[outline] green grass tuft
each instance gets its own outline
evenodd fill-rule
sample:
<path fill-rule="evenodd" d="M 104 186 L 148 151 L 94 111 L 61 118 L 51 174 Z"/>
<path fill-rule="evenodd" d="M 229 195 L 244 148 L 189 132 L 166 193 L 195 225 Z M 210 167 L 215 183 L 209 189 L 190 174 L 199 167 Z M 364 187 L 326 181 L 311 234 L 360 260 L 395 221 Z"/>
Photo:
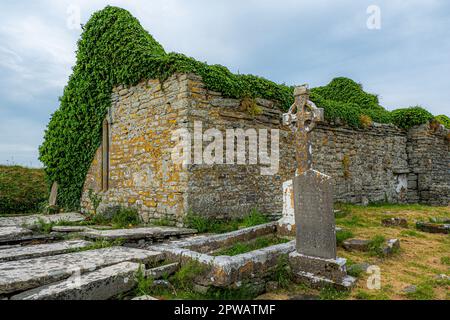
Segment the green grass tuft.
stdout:
<path fill-rule="evenodd" d="M 291 241 L 284 238 L 265 236 L 267 237 L 263 237 L 257 238 L 255 240 L 243 243 L 237 243 L 230 247 L 222 249 L 214 253 L 215 256 L 225 255 L 226 256 L 234 256 L 240 254 L 267 247 L 274 245 L 285 243 Z"/>
<path fill-rule="evenodd" d="M 380 235 L 375 235 L 370 241 L 368 245 L 368 251 L 371 256 L 375 256 L 382 257 L 384 256 L 383 249 L 386 242 L 386 240 L 384 236 Z"/>
<path fill-rule="evenodd" d="M 229 220 L 219 220 L 198 215 L 190 211 L 184 218 L 184 223 L 186 227 L 196 229 L 200 233 L 223 233 L 233 231 L 243 227 L 250 227 L 256 225 L 263 224 L 269 222 L 268 218 L 264 215 L 255 209 L 254 208 L 251 212 L 242 218 L 233 219 Z"/>
<path fill-rule="evenodd" d="M 354 233 L 348 230 L 341 230 L 336 232 L 336 242 L 338 246 L 341 245 L 346 240 L 354 237 Z"/>

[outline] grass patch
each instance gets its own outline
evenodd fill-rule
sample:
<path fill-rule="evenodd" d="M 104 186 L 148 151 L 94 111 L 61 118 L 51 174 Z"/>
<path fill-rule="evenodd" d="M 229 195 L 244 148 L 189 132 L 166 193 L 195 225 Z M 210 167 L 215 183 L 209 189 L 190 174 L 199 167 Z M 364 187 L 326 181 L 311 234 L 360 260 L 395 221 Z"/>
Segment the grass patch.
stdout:
<path fill-rule="evenodd" d="M 233 256 L 244 253 L 278 244 L 285 243 L 290 241 L 289 239 L 281 238 L 273 236 L 267 237 L 261 237 L 249 242 L 243 243 L 237 243 L 230 247 L 222 249 L 218 251 L 213 254 L 215 256 L 225 255 L 226 256 Z"/>
<path fill-rule="evenodd" d="M 423 234 L 414 230 L 402 230 L 399 235 L 403 237 L 412 237 L 421 238 L 425 238 L 427 237 Z"/>
<path fill-rule="evenodd" d="M 288 255 L 284 255 L 280 256 L 276 266 L 272 274 L 272 280 L 277 282 L 280 288 L 287 288 L 292 281 L 293 275 L 289 266 L 289 262 Z"/>
<path fill-rule="evenodd" d="M 386 240 L 384 236 L 380 235 L 375 235 L 370 241 L 368 245 L 368 251 L 369 255 L 373 256 L 382 257 L 384 256 L 383 250 Z"/>
<path fill-rule="evenodd" d="M 143 267 L 141 265 L 135 277 L 136 285 L 135 289 L 134 290 L 134 295 L 137 296 L 150 295 L 154 293 L 151 288 L 153 283 L 153 278 L 145 276 L 145 272 Z"/>
<path fill-rule="evenodd" d="M 109 208 L 103 212 L 92 215 L 88 220 L 88 224 L 95 225 L 109 225 L 116 229 L 123 228 L 130 228 L 141 224 L 141 219 L 136 209 L 117 206 L 115 207 Z"/>
<path fill-rule="evenodd" d="M 444 256 L 446 257 L 441 257 L 441 259 L 440 260 L 442 264 L 450 266 L 450 256 Z"/>
<path fill-rule="evenodd" d="M 354 295 L 355 299 L 360 300 L 391 300 L 390 293 L 392 293 L 392 286 L 390 285 L 385 285 L 379 290 L 372 290 L 366 291 L 361 289 L 357 290 L 355 294 Z"/>
<path fill-rule="evenodd" d="M 333 287 L 329 286 L 327 286 L 320 290 L 319 295 L 320 300 L 341 300 L 346 299 L 350 296 L 350 291 L 344 290 L 338 290 Z"/>
<path fill-rule="evenodd" d="M 406 293 L 406 295 L 409 299 L 418 300 L 433 300 L 435 297 L 433 286 L 430 282 L 424 282 L 418 285 L 417 286 L 417 291 L 413 292 Z"/>
<path fill-rule="evenodd" d="M 163 218 L 159 219 L 154 221 L 153 220 L 151 224 L 157 226 L 172 226 L 175 224 L 172 221 L 167 218 Z"/>
<path fill-rule="evenodd" d="M 354 237 L 354 233 L 348 230 L 341 230 L 336 232 L 336 241 L 337 245 L 342 245 L 342 243 L 346 240 Z"/>
<path fill-rule="evenodd" d="M 173 284 L 177 287 L 186 290 L 191 290 L 195 279 L 208 271 L 208 267 L 196 261 L 192 260 L 182 266 L 170 279 Z"/>
<path fill-rule="evenodd" d="M 41 203 L 47 200 L 49 194 L 44 171 L 43 169 L 37 169 L 27 168 L 20 166 L 10 166 L 0 165 L 0 213 L 7 214 L 34 212 L 40 211 Z"/>
<path fill-rule="evenodd" d="M 108 240 L 95 240 L 91 245 L 81 248 L 75 248 L 69 252 L 76 252 L 87 251 L 91 250 L 107 248 L 115 246 L 121 246 L 126 241 L 123 239 L 117 239 L 112 241 Z"/>
<path fill-rule="evenodd" d="M 184 220 L 185 227 L 196 229 L 200 233 L 223 233 L 233 231 L 243 227 L 249 227 L 269 222 L 268 218 L 264 215 L 255 209 L 245 216 L 241 218 L 228 220 L 223 220 L 223 221 L 198 215 L 189 211 Z"/>

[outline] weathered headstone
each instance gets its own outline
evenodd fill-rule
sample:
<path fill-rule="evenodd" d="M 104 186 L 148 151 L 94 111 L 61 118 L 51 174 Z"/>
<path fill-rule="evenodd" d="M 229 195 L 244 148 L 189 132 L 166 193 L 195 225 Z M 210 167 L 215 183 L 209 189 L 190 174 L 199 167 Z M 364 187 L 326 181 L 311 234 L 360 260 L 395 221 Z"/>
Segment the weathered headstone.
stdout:
<path fill-rule="evenodd" d="M 296 175 L 293 179 L 293 192 L 296 233 L 296 251 L 289 254 L 289 262 L 292 270 L 297 280 L 318 286 L 327 285 L 334 285 L 340 288 L 347 288 L 353 285 L 356 280 L 347 275 L 345 267 L 346 259 L 336 258 L 336 242 L 335 219 L 333 207 L 333 190 L 331 177 L 312 169 L 312 148 L 310 134 L 317 122 L 323 120 L 323 109 L 318 109 L 309 99 L 309 91 L 307 86 L 296 87 L 294 91 L 295 101 L 288 113 L 283 116 L 284 123 L 290 125 L 294 132 L 296 152 L 297 168 Z"/>
<path fill-rule="evenodd" d="M 299 253 L 329 259 L 336 259 L 336 244 L 335 221 L 333 209 L 333 200 L 332 183 L 330 177 L 312 169 L 311 169 L 300 175 L 294 178 L 293 188 L 294 192 L 295 216 L 297 235 L 296 249 Z"/>
<path fill-rule="evenodd" d="M 56 206 L 57 200 L 58 184 L 55 180 L 52 185 L 50 194 L 49 199 L 49 205 L 52 206 Z"/>

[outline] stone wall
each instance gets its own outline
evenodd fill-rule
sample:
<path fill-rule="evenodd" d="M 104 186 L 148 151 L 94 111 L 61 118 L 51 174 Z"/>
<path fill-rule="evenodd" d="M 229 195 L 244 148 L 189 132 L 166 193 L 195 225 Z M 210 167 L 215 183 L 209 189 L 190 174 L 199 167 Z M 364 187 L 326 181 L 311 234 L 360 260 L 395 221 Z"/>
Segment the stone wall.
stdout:
<path fill-rule="evenodd" d="M 171 142 L 172 132 L 176 129 L 186 125 L 186 114 L 189 97 L 186 75 L 178 75 L 170 78 L 161 86 L 158 80 L 150 80 L 142 82 L 131 88 L 120 86 L 115 88 L 112 95 L 112 104 L 107 117 L 110 126 L 109 135 L 109 186 L 107 191 L 101 190 L 101 173 L 102 167 L 101 146 L 98 151 L 89 171 L 85 183 L 81 201 L 82 211 L 93 211 L 92 201 L 89 196 L 90 188 L 103 199 L 97 211 L 103 211 L 106 207 L 117 206 L 137 207 L 145 222 L 150 218 L 180 221 L 187 208 L 185 204 L 185 192 L 188 178 L 186 170 L 171 161 L 171 152 L 173 143 Z"/>
<path fill-rule="evenodd" d="M 392 125 L 383 125 L 375 124 L 371 127 L 366 129 L 353 129 L 320 125 L 313 133 L 313 161 L 315 169 L 333 177 L 334 185 L 335 201 L 362 204 L 366 204 L 370 202 L 405 202 L 408 166 L 406 148 L 406 134 Z"/>
<path fill-rule="evenodd" d="M 185 214 L 189 211 L 219 218 L 241 216 L 256 208 L 274 217 L 280 215 L 282 210 L 282 183 L 294 176 L 295 156 L 292 142 L 293 134 L 280 124 L 281 114 L 274 102 L 261 99 L 229 99 L 216 92 L 206 90 L 199 76 L 180 74 L 171 77 L 161 85 L 158 80 L 144 81 L 130 88 L 116 87 L 112 95 L 112 105 L 107 117 L 109 124 L 109 190 L 102 190 L 102 145 L 98 150 L 86 179 L 82 199 L 83 211 L 93 211 L 92 202 L 89 196 L 90 189 L 102 197 L 99 211 L 114 205 L 128 206 L 137 208 L 145 220 L 166 219 L 181 225 Z M 318 126 L 312 134 L 314 168 L 334 177 L 336 201 L 362 203 L 386 201 L 395 202 L 424 202 L 432 204 L 448 204 L 449 170 L 449 151 L 448 130 L 441 129 L 431 132 L 422 128 L 407 133 L 391 125 L 374 125 L 366 129 L 354 129 L 324 125 Z M 274 175 L 262 175 L 261 171 L 267 164 L 249 164 L 248 147 L 246 153 L 247 164 L 210 164 L 200 163 L 183 166 L 172 163 L 171 155 L 175 142 L 171 138 L 176 129 L 185 128 L 195 137 L 194 125 L 202 125 L 201 132 L 214 128 L 226 138 L 226 131 L 232 129 L 254 130 L 261 138 L 260 129 L 268 129 L 269 135 L 267 145 L 270 156 L 271 129 L 279 129 L 279 170 Z M 201 146 L 204 151 L 211 141 L 204 141 Z"/>
<path fill-rule="evenodd" d="M 413 128 L 408 131 L 408 142 L 407 147 L 409 166 L 411 170 L 408 175 L 408 202 L 412 203 L 419 202 L 432 205 L 448 205 L 450 202 L 450 146 L 449 142 L 450 136 L 449 130 L 435 124 L 428 124 Z"/>

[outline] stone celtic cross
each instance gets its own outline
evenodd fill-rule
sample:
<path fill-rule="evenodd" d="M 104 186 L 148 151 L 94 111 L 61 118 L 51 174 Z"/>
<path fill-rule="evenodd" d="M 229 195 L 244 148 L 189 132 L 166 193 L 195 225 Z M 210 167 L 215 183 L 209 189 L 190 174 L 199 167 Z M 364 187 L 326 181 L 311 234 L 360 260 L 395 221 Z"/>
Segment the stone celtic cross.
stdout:
<path fill-rule="evenodd" d="M 293 185 L 294 210 L 296 230 L 296 242 L 297 252 L 303 255 L 328 259 L 336 259 L 336 251 L 335 224 L 333 209 L 333 195 L 331 177 L 312 169 L 312 147 L 310 134 L 318 122 L 323 120 L 323 109 L 317 108 L 309 99 L 309 90 L 306 84 L 295 88 L 294 93 L 295 100 L 288 113 L 283 115 L 283 123 L 291 127 L 294 133 L 294 140 L 297 164 L 296 174 L 292 180 Z"/>
<path fill-rule="evenodd" d="M 322 108 L 317 108 L 314 103 L 309 100 L 309 89 L 307 85 L 304 85 L 295 87 L 294 92 L 294 102 L 287 113 L 283 114 L 283 124 L 290 126 L 294 133 L 295 134 L 294 139 L 296 154 L 297 166 L 297 170 L 296 174 L 300 175 L 310 169 L 312 165 L 312 148 L 310 138 L 310 133 L 319 121 L 323 121 L 323 117 L 324 113 Z"/>

